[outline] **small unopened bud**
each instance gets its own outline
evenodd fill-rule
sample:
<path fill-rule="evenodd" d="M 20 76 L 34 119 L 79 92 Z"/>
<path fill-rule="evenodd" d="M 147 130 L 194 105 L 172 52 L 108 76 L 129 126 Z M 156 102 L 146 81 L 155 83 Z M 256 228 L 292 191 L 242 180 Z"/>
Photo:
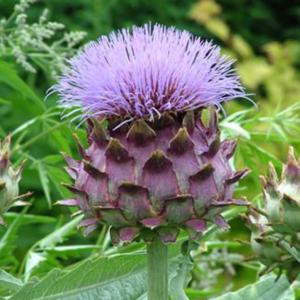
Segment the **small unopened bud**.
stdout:
<path fill-rule="evenodd" d="M 24 162 L 17 168 L 15 169 L 11 166 L 10 161 L 10 147 L 11 137 L 7 136 L 1 144 L 0 140 L 0 224 L 4 224 L 3 215 L 10 207 L 15 206 L 24 205 L 28 203 L 19 200 L 29 195 L 29 194 L 19 196 L 19 181 L 21 177 L 21 173 L 24 163 Z"/>
<path fill-rule="evenodd" d="M 292 280 L 295 268 L 299 263 L 296 258 L 300 256 L 300 240 L 299 236 L 300 228 L 300 163 L 296 160 L 293 148 L 289 149 L 288 161 L 283 167 L 282 179 L 278 179 L 275 168 L 270 163 L 269 178 L 261 177 L 263 189 L 264 207 L 251 212 L 247 218 L 251 234 L 251 244 L 252 248 L 262 263 L 266 265 L 266 270 L 271 270 L 277 267 L 280 269 L 285 270 L 289 279 Z"/>

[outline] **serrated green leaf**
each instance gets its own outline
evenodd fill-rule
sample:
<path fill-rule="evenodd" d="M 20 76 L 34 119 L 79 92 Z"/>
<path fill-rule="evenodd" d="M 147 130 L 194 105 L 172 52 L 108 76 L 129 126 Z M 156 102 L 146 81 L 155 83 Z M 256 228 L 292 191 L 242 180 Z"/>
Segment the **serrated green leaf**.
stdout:
<path fill-rule="evenodd" d="M 34 269 L 47 259 L 46 257 L 47 256 L 42 253 L 38 253 L 31 251 L 28 255 L 26 260 L 25 269 L 25 280 L 26 282 L 29 278 Z"/>
<path fill-rule="evenodd" d="M 54 247 L 57 244 L 63 242 L 64 238 L 68 235 L 75 229 L 82 219 L 84 217 L 81 215 L 75 218 L 63 226 L 57 229 L 41 240 L 35 246 L 41 249 Z"/>
<path fill-rule="evenodd" d="M 282 276 L 276 281 L 276 275 L 269 275 L 264 277 L 263 277 L 257 282 L 253 284 L 247 286 L 237 291 L 228 293 L 219 297 L 210 300 L 244 300 L 248 299 L 263 300 L 294 300 L 295 298 L 291 287 L 286 277 Z"/>
<path fill-rule="evenodd" d="M 40 281 L 36 283 L 28 283 L 15 295 L 10 300 L 56 300 L 60 299 L 69 300 L 95 299 L 108 300 L 129 300 L 146 299 L 146 291 L 147 281 L 145 252 L 125 254 L 114 255 L 110 257 L 97 257 L 88 259 L 70 268 L 63 270 L 56 269 L 52 271 Z M 180 272 L 181 256 L 178 256 L 170 260 L 169 269 L 169 274 L 170 278 L 176 277 L 177 272 Z"/>
<path fill-rule="evenodd" d="M 91 251 L 99 252 L 101 248 L 101 246 L 93 245 L 69 245 L 65 246 L 57 246 L 45 249 L 46 252 L 53 257 L 58 258 L 58 257 L 62 258 L 79 257 L 84 253 L 91 253 Z"/>
<path fill-rule="evenodd" d="M 0 270 L 0 286 L 1 294 L 8 292 L 15 292 L 19 290 L 23 285 L 23 282 L 19 279 L 10 274 L 5 271 L 1 269 Z"/>

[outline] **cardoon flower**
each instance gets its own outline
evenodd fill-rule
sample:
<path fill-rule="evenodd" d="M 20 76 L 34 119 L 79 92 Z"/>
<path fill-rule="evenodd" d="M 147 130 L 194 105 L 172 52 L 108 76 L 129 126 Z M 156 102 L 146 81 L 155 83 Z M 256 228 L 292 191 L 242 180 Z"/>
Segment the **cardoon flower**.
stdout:
<path fill-rule="evenodd" d="M 62 107 L 75 108 L 74 112 L 80 110 L 88 125 L 88 148 L 79 147 L 82 160 L 78 161 L 66 155 L 67 171 L 75 182 L 72 186 L 66 186 L 75 194 L 74 198 L 60 201 L 61 204 L 78 206 L 85 216 L 81 224 L 87 233 L 95 229 L 98 223 L 105 223 L 111 225 L 111 236 L 114 243 L 123 242 L 128 243 L 139 237 L 150 243 L 159 240 L 164 243 L 170 243 L 175 241 L 180 229 L 186 229 L 191 239 L 197 239 L 206 228 L 208 222 L 212 222 L 223 228 L 229 227 L 220 214 L 227 205 L 245 205 L 244 201 L 232 198 L 234 185 L 247 171 L 234 172 L 227 161 L 232 157 L 236 143 L 227 140 L 221 141 L 216 112 L 211 109 L 209 121 L 206 125 L 200 116 L 203 109 L 210 106 L 219 107 L 221 103 L 236 97 L 246 97 L 237 76 L 232 69 L 232 61 L 221 55 L 219 47 L 201 39 L 193 37 L 190 33 L 158 25 L 147 25 L 111 34 L 87 45 L 78 56 L 70 60 L 68 69 L 54 88 L 60 95 Z M 156 262 L 164 259 L 158 250 L 149 249 L 149 257 L 158 256 L 150 262 L 163 266 Z M 166 274 L 165 270 L 160 270 L 153 278 L 153 282 L 164 285 L 166 278 L 161 279 L 161 283 L 155 279 L 160 273 Z M 158 293 L 148 299 L 164 299 L 167 297 Z M 152 277 L 153 272 L 149 271 L 149 285 Z M 153 287 L 148 290 L 159 291 L 159 287 Z"/>
<path fill-rule="evenodd" d="M 231 68 L 233 61 L 220 54 L 220 48 L 207 41 L 193 37 L 190 33 L 158 25 L 146 25 L 142 27 L 135 27 L 131 30 L 125 30 L 102 37 L 98 41 L 89 43 L 82 52 L 69 62 L 69 71 L 64 74 L 59 83 L 53 88 L 61 95 L 61 104 L 67 108 L 79 107 L 83 112 L 85 117 L 98 118 L 110 118 L 114 117 L 126 120 L 146 119 L 152 121 L 159 118 L 165 113 L 183 113 L 212 105 L 217 106 L 222 102 L 238 97 L 244 97 L 245 94 L 237 76 Z"/>

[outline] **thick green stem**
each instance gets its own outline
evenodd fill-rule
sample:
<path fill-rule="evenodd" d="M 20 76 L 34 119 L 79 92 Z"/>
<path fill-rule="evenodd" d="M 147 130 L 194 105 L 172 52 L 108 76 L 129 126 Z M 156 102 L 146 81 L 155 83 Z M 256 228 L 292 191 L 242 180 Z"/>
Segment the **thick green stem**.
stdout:
<path fill-rule="evenodd" d="M 147 245 L 147 251 L 148 273 L 148 300 L 168 300 L 168 247 L 159 240 L 158 239 Z"/>

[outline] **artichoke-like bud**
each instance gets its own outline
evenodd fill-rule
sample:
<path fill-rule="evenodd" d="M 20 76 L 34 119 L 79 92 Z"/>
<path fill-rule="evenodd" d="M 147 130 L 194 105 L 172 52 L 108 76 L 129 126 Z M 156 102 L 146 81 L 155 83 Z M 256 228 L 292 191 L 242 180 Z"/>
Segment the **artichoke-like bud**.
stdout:
<path fill-rule="evenodd" d="M 288 157 L 288 162 L 283 167 L 282 175 L 280 181 L 278 178 L 274 166 L 270 163 L 269 170 L 270 176 L 266 178 L 262 176 L 261 178 L 265 203 L 265 210 L 268 216 L 268 219 L 274 229 L 279 232 L 293 235 L 297 235 L 300 231 L 300 162 L 297 162 L 295 157 L 293 148 L 290 146 Z"/>
<path fill-rule="evenodd" d="M 193 37 L 190 33 L 163 26 L 147 24 L 141 27 L 136 27 L 111 34 L 87 45 L 80 54 L 72 59 L 67 70 L 53 89 L 60 94 L 60 102 L 63 107 L 81 109 L 83 118 L 91 120 L 88 129 L 89 148 L 85 149 L 79 145 L 82 161 L 77 161 L 67 156 L 68 172 L 75 182 L 69 189 L 76 195 L 73 199 L 61 201 L 60 203 L 79 206 L 85 217 L 81 225 L 85 227 L 87 232 L 95 228 L 99 221 L 111 225 L 112 241 L 130 242 L 139 235 L 146 240 L 151 240 L 158 235 L 164 243 L 175 242 L 180 228 L 186 229 L 192 238 L 196 238 L 205 230 L 207 221 L 213 222 L 224 228 L 229 227 L 220 214 L 227 205 L 245 205 L 245 201 L 232 199 L 234 184 L 248 172 L 234 172 L 228 162 L 235 149 L 235 143 L 227 140 L 221 142 L 216 113 L 212 112 L 208 127 L 204 125 L 198 113 L 204 108 L 211 106 L 219 107 L 220 103 L 236 97 L 246 97 L 238 77 L 231 68 L 232 62 L 220 54 L 220 49 L 212 43 Z"/>
<path fill-rule="evenodd" d="M 283 166 L 283 170 L 280 180 L 277 176 L 274 166 L 270 164 L 268 177 L 261 177 L 263 188 L 264 204 L 262 208 L 251 212 L 248 219 L 249 226 L 251 230 L 251 244 L 252 248 L 262 263 L 266 266 L 266 270 L 270 270 L 277 267 L 286 271 L 291 281 L 300 269 L 299 259 L 300 257 L 300 164 L 295 157 L 293 148 L 289 148 L 288 162 Z"/>
<path fill-rule="evenodd" d="M 0 140 L 0 224 L 4 225 L 3 215 L 10 207 L 15 206 L 20 206 L 28 204 L 20 200 L 22 198 L 29 195 L 28 194 L 19 196 L 19 182 L 21 178 L 21 174 L 24 162 L 17 168 L 13 169 L 10 162 L 10 145 L 11 137 L 7 136 L 2 142 Z"/>
<path fill-rule="evenodd" d="M 180 114 L 165 114 L 153 122 L 141 119 L 117 128 L 119 124 L 117 120 L 109 121 L 108 129 L 104 129 L 103 124 L 95 120 L 89 124 L 88 135 L 89 147 L 85 149 L 79 145 L 82 161 L 77 161 L 65 155 L 68 164 L 67 171 L 75 181 L 74 185 L 67 187 L 77 196 L 73 199 L 59 201 L 61 204 L 76 205 L 84 212 L 85 217 L 81 225 L 85 227 L 88 232 L 96 227 L 98 222 L 103 222 L 112 226 L 111 234 L 114 242 L 130 242 L 140 234 L 145 239 L 151 239 L 157 234 L 166 243 L 175 241 L 180 228 L 186 229 L 191 238 L 195 238 L 205 230 L 207 222 L 213 222 L 223 228 L 229 227 L 221 215 L 225 207 L 231 205 L 246 205 L 245 201 L 232 198 L 234 184 L 246 174 L 247 170 L 234 172 L 229 164 L 229 160 L 233 154 L 235 147 L 235 143 L 227 140 L 220 142 L 220 135 L 217 123 L 217 114 L 212 110 L 208 127 L 204 125 L 199 115 L 192 112 Z"/>

